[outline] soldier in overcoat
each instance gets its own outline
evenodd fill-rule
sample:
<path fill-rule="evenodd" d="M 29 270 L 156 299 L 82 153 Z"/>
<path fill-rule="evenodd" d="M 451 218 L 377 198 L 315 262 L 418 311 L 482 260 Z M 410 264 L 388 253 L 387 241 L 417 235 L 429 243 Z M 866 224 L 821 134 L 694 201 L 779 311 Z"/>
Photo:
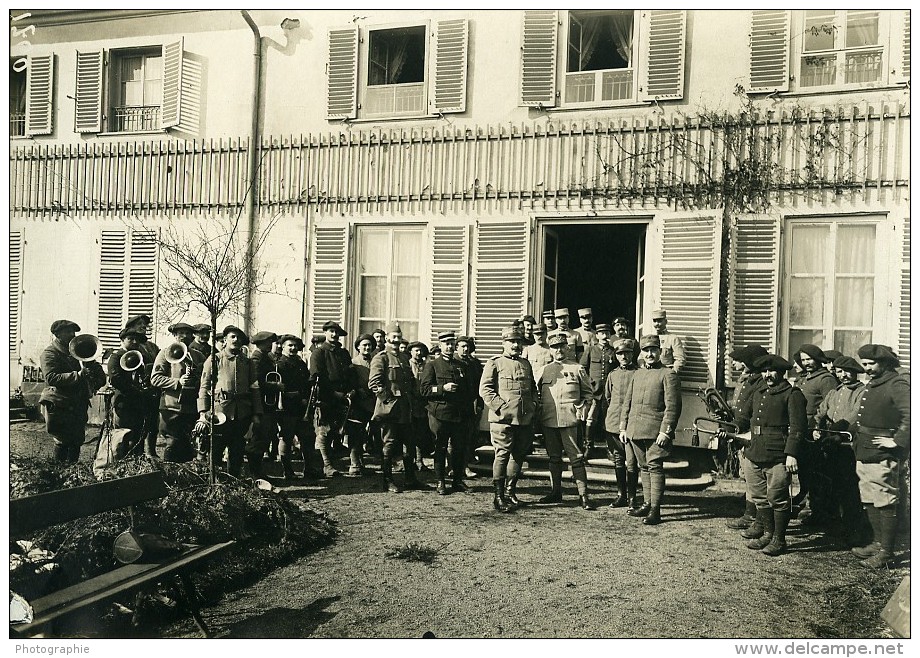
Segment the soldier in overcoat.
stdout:
<path fill-rule="evenodd" d="M 483 365 L 475 355 L 476 346 L 474 337 L 462 335 L 457 337 L 456 350 L 454 358 L 460 362 L 465 369 L 467 380 L 470 386 L 472 401 L 464 410 L 467 417 L 466 427 L 467 437 L 465 444 L 465 453 L 463 470 L 467 478 L 476 477 L 476 473 L 468 466 L 475 462 L 475 451 L 480 445 L 480 435 L 479 431 L 481 416 L 485 406 L 478 389 L 483 370 Z"/>
<path fill-rule="evenodd" d="M 268 374 L 277 371 L 276 363 L 272 355 L 273 346 L 278 340 L 277 334 L 269 331 L 259 331 L 251 339 L 253 347 L 249 352 L 248 356 L 255 368 L 263 400 L 263 416 L 257 433 L 253 432 L 245 447 L 245 454 L 250 474 L 254 478 L 263 477 L 263 458 L 278 439 L 279 429 L 279 400 L 283 404 L 282 392 L 286 389 L 282 378 L 281 384 L 274 382 L 275 377 Z"/>
<path fill-rule="evenodd" d="M 341 337 L 347 336 L 347 332 L 335 321 L 326 321 L 323 326 L 324 338 L 311 353 L 309 359 L 309 369 L 312 385 L 317 387 L 317 405 L 314 418 L 315 436 L 315 446 L 322 458 L 324 474 L 328 477 L 335 477 L 342 474 L 333 465 L 331 448 L 333 436 L 341 425 L 347 412 L 348 398 L 354 392 L 356 383 L 351 358 L 339 342 Z"/>
<path fill-rule="evenodd" d="M 156 457 L 157 439 L 160 432 L 161 408 L 161 399 L 160 389 L 154 385 L 148 388 L 149 396 L 145 401 L 145 418 L 142 441 L 145 453 L 149 456 Z M 152 323 L 151 318 L 144 313 L 130 318 L 125 325 L 125 329 L 135 329 L 143 333 L 143 339 L 139 340 L 138 348 L 142 353 L 145 365 L 145 376 L 149 382 L 155 361 L 161 349 L 152 341 L 148 338 Z"/>
<path fill-rule="evenodd" d="M 281 395 L 282 407 L 277 416 L 280 436 L 278 450 L 285 480 L 290 482 L 296 478 L 293 463 L 294 440 L 296 435 L 306 444 L 312 419 L 306 417 L 308 401 L 310 397 L 310 374 L 307 364 L 298 356 L 298 350 L 304 346 L 300 338 L 291 334 L 285 334 L 277 339 L 281 346 L 281 355 L 277 362 L 276 367 L 285 387 Z M 304 457 L 304 477 L 312 476 L 310 464 L 314 451 L 312 443 L 300 446 Z"/>
<path fill-rule="evenodd" d="M 627 451 L 619 430 L 621 414 L 629 384 L 636 371 L 635 355 L 637 347 L 636 341 L 630 338 L 615 340 L 613 347 L 618 366 L 608 374 L 604 386 L 603 395 L 607 406 L 604 418 L 604 426 L 606 437 L 607 455 L 614 465 L 619 494 L 618 498 L 609 505 L 613 508 L 628 506 L 636 507 L 639 476 L 639 467 L 634 455 L 627 462 Z"/>

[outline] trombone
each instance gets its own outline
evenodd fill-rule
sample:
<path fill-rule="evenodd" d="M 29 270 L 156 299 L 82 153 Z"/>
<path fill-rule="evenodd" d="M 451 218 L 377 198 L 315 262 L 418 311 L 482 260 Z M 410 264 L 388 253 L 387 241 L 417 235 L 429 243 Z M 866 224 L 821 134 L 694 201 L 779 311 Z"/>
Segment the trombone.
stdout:
<path fill-rule="evenodd" d="M 174 342 L 167 347 L 165 357 L 166 361 L 174 365 L 184 364 L 184 376 L 191 376 L 193 371 L 194 365 L 189 355 L 189 351 L 187 345 L 182 342 Z M 196 396 L 194 392 L 195 387 L 187 384 L 182 387 L 179 397 L 180 404 L 185 400 L 190 393 Z"/>

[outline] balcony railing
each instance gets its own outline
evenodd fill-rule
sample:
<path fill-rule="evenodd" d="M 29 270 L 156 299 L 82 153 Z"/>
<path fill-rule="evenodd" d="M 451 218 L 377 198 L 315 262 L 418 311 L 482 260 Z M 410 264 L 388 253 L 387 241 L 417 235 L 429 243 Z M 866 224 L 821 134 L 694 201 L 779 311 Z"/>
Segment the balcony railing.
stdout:
<path fill-rule="evenodd" d="M 124 106 L 120 107 L 113 107 L 111 132 L 129 132 L 155 130 L 160 128 L 160 106 Z"/>
<path fill-rule="evenodd" d="M 10 135 L 14 137 L 19 136 L 25 136 L 25 112 L 17 112 L 15 113 L 11 112 L 10 117 Z"/>

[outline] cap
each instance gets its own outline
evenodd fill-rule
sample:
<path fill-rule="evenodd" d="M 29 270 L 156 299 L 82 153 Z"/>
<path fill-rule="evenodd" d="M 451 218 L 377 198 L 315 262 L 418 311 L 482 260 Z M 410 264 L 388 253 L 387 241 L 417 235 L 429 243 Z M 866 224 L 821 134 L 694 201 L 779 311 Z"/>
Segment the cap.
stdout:
<path fill-rule="evenodd" d="M 636 340 L 629 338 L 619 339 L 613 343 L 613 347 L 616 353 L 635 353 L 636 349 Z"/>
<path fill-rule="evenodd" d="M 612 327 L 608 324 L 603 323 L 596 325 L 595 330 L 596 333 L 612 333 Z"/>
<path fill-rule="evenodd" d="M 141 314 L 128 319 L 124 327 L 129 327 L 142 322 L 148 325 L 152 323 L 151 318 L 145 314 Z"/>
<path fill-rule="evenodd" d="M 521 318 L 522 322 L 531 322 L 529 323 L 534 324 L 536 323 L 536 319 L 531 315 L 526 315 Z"/>
<path fill-rule="evenodd" d="M 328 321 L 323 324 L 322 328 L 323 332 L 335 329 L 339 336 L 348 336 L 347 332 L 335 321 Z"/>
<path fill-rule="evenodd" d="M 424 343 L 420 341 L 414 341 L 409 343 L 408 350 L 410 351 L 415 348 L 419 348 L 422 352 L 423 357 L 429 355 L 429 350 L 428 346 Z"/>
<path fill-rule="evenodd" d="M 179 322 L 168 326 L 168 333 L 175 334 L 180 331 L 187 331 L 192 332 L 194 327 L 184 322 Z"/>
<path fill-rule="evenodd" d="M 828 360 L 824 352 L 818 346 L 811 344 L 802 344 L 796 352 L 796 355 L 803 353 L 808 355 L 817 362 L 822 363 L 826 362 Z"/>
<path fill-rule="evenodd" d="M 845 355 L 837 350 L 824 350 L 824 354 L 828 361 L 832 362 L 838 358 Z"/>
<path fill-rule="evenodd" d="M 658 310 L 654 310 L 650 318 L 654 320 L 657 319 L 667 319 L 667 314 L 665 310 L 661 309 L 656 309 Z"/>
<path fill-rule="evenodd" d="M 202 323 L 203 324 L 197 324 L 193 326 L 193 333 L 197 334 L 200 333 L 211 333 L 211 325 Z"/>
<path fill-rule="evenodd" d="M 371 345 L 371 350 L 376 349 L 377 343 L 375 339 L 372 334 L 364 333 L 357 337 L 354 343 L 354 348 L 357 349 L 361 343 L 365 341 L 369 341 Z"/>
<path fill-rule="evenodd" d="M 134 336 L 138 338 L 145 338 L 146 336 L 143 332 L 138 329 L 134 328 L 124 328 L 119 334 L 119 339 L 124 339 L 130 336 Z"/>
<path fill-rule="evenodd" d="M 860 347 L 857 353 L 860 359 L 865 359 L 880 362 L 887 361 L 894 364 L 896 368 L 899 364 L 899 360 L 896 354 L 888 346 L 877 344 L 867 344 Z"/>
<path fill-rule="evenodd" d="M 370 332 L 373 334 L 377 334 L 378 333 L 382 335 L 386 335 L 386 331 L 383 328 L 379 327 Z"/>
<path fill-rule="evenodd" d="M 592 315 L 593 313 L 591 308 L 589 307 L 585 307 L 587 308 L 582 308 L 578 309 L 578 314 L 579 316 L 583 316 Z"/>
<path fill-rule="evenodd" d="M 660 337 L 654 334 L 646 335 L 641 338 L 639 344 L 640 349 L 644 349 L 649 346 L 656 347 L 660 349 Z"/>
<path fill-rule="evenodd" d="M 274 342 L 279 341 L 278 335 L 273 332 L 261 331 L 252 336 L 251 341 L 256 344 L 269 341 Z"/>
<path fill-rule="evenodd" d="M 233 325 L 227 325 L 223 330 L 221 335 L 224 337 L 233 332 L 238 333 L 241 337 L 241 344 L 246 345 L 250 343 L 249 338 L 245 332 L 241 329 Z"/>
<path fill-rule="evenodd" d="M 792 368 L 792 364 L 781 356 L 773 354 L 765 354 L 754 361 L 754 366 L 762 370 L 770 369 L 771 370 L 786 371 Z"/>
<path fill-rule="evenodd" d="M 542 312 L 542 317 L 545 318 L 553 318 L 555 313 L 551 310 L 547 310 Z"/>
<path fill-rule="evenodd" d="M 69 329 L 73 329 L 75 331 L 80 331 L 80 327 L 75 322 L 68 320 L 57 320 L 52 323 L 50 330 L 52 334 L 56 334 L 61 331 Z"/>
<path fill-rule="evenodd" d="M 852 357 L 842 355 L 834 359 L 833 363 L 833 367 L 852 372 L 859 373 L 864 373 L 865 369 Z"/>
<path fill-rule="evenodd" d="M 518 328 L 511 326 L 504 328 L 502 332 L 502 340 L 515 340 L 522 341 L 524 337 L 522 332 Z"/>
<path fill-rule="evenodd" d="M 453 331 L 445 331 L 447 332 L 442 332 L 438 334 L 438 341 L 445 341 L 456 340 L 456 333 Z"/>
<path fill-rule="evenodd" d="M 565 317 L 569 316 L 569 310 L 566 308 L 561 308 L 553 310 L 554 317 Z"/>
<path fill-rule="evenodd" d="M 393 333 L 402 333 L 401 329 L 398 322 L 388 322 L 385 327 L 385 332 L 387 335 Z"/>
<path fill-rule="evenodd" d="M 553 331 L 548 338 L 548 346 L 551 348 L 561 347 L 568 344 L 568 337 L 566 333 Z"/>
<path fill-rule="evenodd" d="M 469 345 L 470 352 L 474 352 L 476 350 L 476 346 L 475 339 L 471 336 L 462 335 L 457 337 L 457 343 L 465 342 Z M 536 332 L 536 325 L 535 330 Z"/>
<path fill-rule="evenodd" d="M 628 319 L 622 316 L 619 316 L 615 317 L 612 324 L 620 324 L 628 326 L 631 324 Z"/>
<path fill-rule="evenodd" d="M 548 331 L 547 324 L 541 322 L 534 325 L 533 330 L 534 334 L 544 334 Z"/>

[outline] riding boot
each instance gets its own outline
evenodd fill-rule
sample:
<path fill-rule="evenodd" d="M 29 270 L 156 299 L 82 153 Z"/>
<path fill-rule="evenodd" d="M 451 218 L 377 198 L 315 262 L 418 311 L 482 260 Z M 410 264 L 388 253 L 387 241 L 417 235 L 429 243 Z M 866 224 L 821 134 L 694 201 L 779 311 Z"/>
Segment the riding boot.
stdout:
<path fill-rule="evenodd" d="M 402 489 L 393 481 L 392 470 L 392 457 L 384 456 L 382 460 L 382 468 L 384 487 L 386 490 L 392 493 L 401 493 Z"/>
<path fill-rule="evenodd" d="M 751 525 L 740 533 L 742 538 L 747 539 L 760 539 L 764 534 L 766 523 L 767 513 L 773 514 L 770 507 L 765 508 L 757 508 L 756 518 Z"/>
<path fill-rule="evenodd" d="M 762 527 L 762 532 L 758 537 L 752 538 L 744 544 L 749 548 L 753 550 L 761 550 L 767 546 L 772 540 L 775 529 L 775 516 L 771 506 L 764 509 L 757 509 L 755 524 L 759 523 Z"/>
<path fill-rule="evenodd" d="M 774 527 L 771 541 L 760 551 L 764 554 L 771 557 L 778 556 L 786 551 L 787 546 L 785 538 L 787 529 L 791 516 L 791 511 L 783 510 L 785 511 L 773 511 L 773 521 Z"/>
<path fill-rule="evenodd" d="M 656 525 L 661 523 L 660 509 L 665 485 L 665 476 L 663 471 L 657 472 L 649 473 L 651 486 L 650 495 L 650 512 L 643 520 L 643 524 L 648 525 Z"/>
<path fill-rule="evenodd" d="M 516 487 L 519 477 L 520 476 L 513 476 L 508 478 L 505 493 L 506 500 L 514 507 L 517 508 L 522 507 L 522 502 L 516 497 Z"/>
<path fill-rule="evenodd" d="M 628 515 L 636 517 L 645 517 L 651 512 L 651 481 L 649 472 L 646 470 L 641 470 L 640 474 L 642 482 L 643 494 L 643 503 L 640 507 L 634 508 L 630 508 L 627 512 Z"/>
<path fill-rule="evenodd" d="M 756 517 L 756 507 L 752 500 L 746 500 L 744 513 L 739 517 L 731 519 L 726 522 L 726 526 L 731 529 L 742 530 L 746 529 L 752 525 Z"/>
<path fill-rule="evenodd" d="M 512 507 L 505 496 L 506 478 L 502 477 L 494 480 L 494 492 L 493 505 L 496 510 L 500 512 L 505 513 L 513 511 Z"/>
<path fill-rule="evenodd" d="M 896 504 L 876 509 L 878 517 L 878 530 L 876 537 L 880 546 L 878 551 L 872 556 L 860 563 L 861 566 L 874 569 L 879 569 L 886 566 L 893 560 L 897 529 L 897 517 Z"/>
<path fill-rule="evenodd" d="M 550 470 L 551 490 L 550 494 L 539 499 L 537 503 L 544 504 L 560 503 L 562 500 L 562 491 L 561 487 L 562 475 L 562 470 L 561 465 L 554 464 L 550 464 Z"/>
<path fill-rule="evenodd" d="M 627 481 L 628 475 L 625 467 L 616 467 L 615 471 L 617 484 L 619 492 L 619 496 L 609 506 L 612 508 L 624 507 L 628 505 L 629 498 L 628 496 Z"/>
<path fill-rule="evenodd" d="M 626 480 L 628 503 L 628 508 L 633 509 L 638 507 L 637 493 L 639 477 L 639 471 L 631 471 L 627 470 L 626 475 Z"/>
<path fill-rule="evenodd" d="M 879 509 L 870 504 L 865 506 L 866 515 L 872 530 L 872 534 L 873 538 L 871 542 L 864 546 L 855 547 L 851 549 L 852 553 L 863 560 L 873 557 L 881 548 L 882 529 L 880 520 Z"/>
<path fill-rule="evenodd" d="M 404 489 L 409 490 L 429 490 L 430 487 L 418 480 L 415 461 L 413 457 L 406 457 L 403 459 L 404 473 Z"/>

